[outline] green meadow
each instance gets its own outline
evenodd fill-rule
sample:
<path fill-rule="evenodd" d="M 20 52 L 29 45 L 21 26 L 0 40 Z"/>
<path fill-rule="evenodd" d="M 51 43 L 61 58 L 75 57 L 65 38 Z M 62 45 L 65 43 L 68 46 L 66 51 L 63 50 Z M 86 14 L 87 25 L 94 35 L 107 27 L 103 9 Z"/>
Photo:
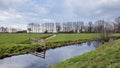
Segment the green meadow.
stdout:
<path fill-rule="evenodd" d="M 47 42 L 59 42 L 68 41 L 81 40 L 81 41 L 84 40 L 88 40 L 96 38 L 98 38 L 97 34 L 91 33 L 86 34 L 88 33 L 82 33 L 80 34 L 57 34 L 57 36 L 47 40 Z"/>
<path fill-rule="evenodd" d="M 15 44 L 24 42 L 28 40 L 29 39 L 33 39 L 40 38 L 46 36 L 51 35 L 53 34 L 0 34 L 0 44 L 13 44 L 14 43 Z"/>
<path fill-rule="evenodd" d="M 84 55 L 74 57 L 70 59 L 67 59 L 67 60 L 60 63 L 56 65 L 51 67 L 52 68 L 120 68 L 120 40 L 115 40 L 117 41 L 111 42 L 106 43 L 101 46 L 97 48 L 93 51 L 83 54 Z"/>
<path fill-rule="evenodd" d="M 55 34 L 4 34 L 0 34 L 0 58 L 1 58 L 5 57 L 19 54 L 28 53 L 32 52 L 36 50 L 36 48 L 40 48 L 40 49 L 44 50 L 52 48 L 64 46 L 72 44 L 81 43 L 87 41 L 91 41 L 97 38 L 99 38 L 99 34 L 89 33 L 81 33 L 79 34 L 73 33 L 71 34 L 56 34 L 56 35 L 56 36 L 46 40 L 44 40 L 45 46 L 43 46 L 43 44 L 38 42 L 39 39 L 50 36 L 55 35 Z M 119 36 L 119 34 L 113 34 L 113 36 Z"/>
<path fill-rule="evenodd" d="M 30 42 L 32 40 L 39 38 L 45 37 L 53 34 L 0 34 L 0 57 L 1 57 L 17 54 L 26 53 L 32 51 L 37 47 L 41 45 L 40 44 L 36 44 L 28 43 L 26 42 Z"/>

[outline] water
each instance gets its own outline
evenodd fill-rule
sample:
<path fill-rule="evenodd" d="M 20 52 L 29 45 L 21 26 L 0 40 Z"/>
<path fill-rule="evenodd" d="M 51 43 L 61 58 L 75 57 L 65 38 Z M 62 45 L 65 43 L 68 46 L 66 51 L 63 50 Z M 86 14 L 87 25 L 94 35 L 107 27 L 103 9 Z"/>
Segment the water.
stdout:
<path fill-rule="evenodd" d="M 92 51 L 93 50 L 100 45 L 101 45 L 101 42 L 97 41 L 92 41 L 94 42 L 88 42 L 80 44 L 78 44 L 67 46 L 56 48 L 54 49 L 50 49 L 46 51 L 42 52 L 42 55 L 40 52 L 40 57 L 39 54 L 37 52 L 36 54 L 38 54 L 38 55 L 35 56 L 35 54 L 33 55 L 34 54 L 27 54 L 15 56 L 10 57 L 6 58 L 0 60 L 0 68 L 45 68 L 49 66 L 53 65 L 65 60 L 75 56 L 81 55 L 81 54 Z"/>

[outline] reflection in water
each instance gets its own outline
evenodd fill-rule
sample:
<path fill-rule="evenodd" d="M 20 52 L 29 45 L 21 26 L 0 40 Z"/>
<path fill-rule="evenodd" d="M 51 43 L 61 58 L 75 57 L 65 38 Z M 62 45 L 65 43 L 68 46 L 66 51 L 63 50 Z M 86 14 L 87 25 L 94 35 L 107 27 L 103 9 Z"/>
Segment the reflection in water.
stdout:
<path fill-rule="evenodd" d="M 103 44 L 101 43 L 96 42 L 98 41 L 93 41 L 92 45 L 95 47 L 97 47 Z"/>
<path fill-rule="evenodd" d="M 45 59 L 45 55 L 46 51 L 40 51 L 42 52 L 37 52 L 31 53 L 31 54 L 41 58 Z"/>
<path fill-rule="evenodd" d="M 88 42 L 80 44 L 76 44 L 74 45 L 61 47 L 53 49 L 50 49 L 46 51 L 41 52 L 37 52 L 30 54 L 21 55 L 9 57 L 10 58 L 1 59 L 0 62 L 0 68 L 46 68 L 47 66 L 56 64 L 67 59 L 75 56 L 80 55 L 84 53 L 88 52 L 94 49 L 101 44 L 101 43 L 97 41 L 92 41 L 94 42 Z"/>
<path fill-rule="evenodd" d="M 9 58 L 7 58 L 0 60 L 0 68 L 46 68 L 45 65 L 44 59 L 34 56 L 30 54 L 24 54 L 26 55 L 13 56 Z"/>

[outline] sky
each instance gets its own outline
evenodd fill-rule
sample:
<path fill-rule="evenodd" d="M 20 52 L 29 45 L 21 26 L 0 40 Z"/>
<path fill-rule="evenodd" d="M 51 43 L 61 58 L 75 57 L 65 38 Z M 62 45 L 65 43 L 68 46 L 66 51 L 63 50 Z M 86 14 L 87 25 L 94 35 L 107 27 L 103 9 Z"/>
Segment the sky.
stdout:
<path fill-rule="evenodd" d="M 22 29 L 26 28 L 26 25 L 29 23 L 38 23 L 55 22 L 61 22 L 78 21 L 82 21 L 86 22 L 100 20 L 100 19 L 109 20 L 113 21 L 116 17 L 120 16 L 120 0 L 0 0 L 0 26 L 15 27 L 17 28 L 18 27 Z"/>

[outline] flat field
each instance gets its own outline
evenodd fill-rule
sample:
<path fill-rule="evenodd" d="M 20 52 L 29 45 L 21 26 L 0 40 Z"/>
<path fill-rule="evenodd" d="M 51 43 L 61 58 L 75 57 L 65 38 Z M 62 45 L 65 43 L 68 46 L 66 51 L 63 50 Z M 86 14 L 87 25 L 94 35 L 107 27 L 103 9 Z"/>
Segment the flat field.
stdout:
<path fill-rule="evenodd" d="M 27 44 L 26 42 L 32 39 L 34 39 L 44 37 L 51 35 L 53 34 L 0 34 L 0 57 L 5 57 L 3 56 L 10 55 L 17 54 L 29 52 L 34 49 L 34 48 L 39 46 L 40 45 L 31 44 Z"/>
<path fill-rule="evenodd" d="M 94 40 L 95 38 L 99 38 L 99 34 L 89 33 L 82 33 L 78 34 L 72 33 L 74 34 L 56 34 L 56 36 L 51 38 L 47 40 L 45 40 L 46 46 L 44 47 L 40 46 L 43 44 L 39 43 L 35 44 L 29 43 L 27 42 L 32 42 L 34 40 L 41 39 L 39 38 L 50 36 L 55 34 L 0 34 L 0 58 L 5 56 L 8 55 L 6 56 L 17 54 L 27 53 L 32 51 L 39 47 L 40 48 L 46 49 L 58 47 L 62 46 L 67 45 L 78 43 L 82 41 L 83 42 L 87 40 Z M 120 34 L 112 34 L 115 36 L 119 36 Z"/>
<path fill-rule="evenodd" d="M 0 44 L 9 44 L 13 43 L 11 44 L 15 43 L 13 44 L 20 43 L 21 43 L 28 40 L 29 39 L 39 38 L 50 35 L 52 34 L 0 34 Z"/>
<path fill-rule="evenodd" d="M 56 42 L 69 41 L 80 40 L 93 39 L 98 37 L 97 34 L 91 33 L 83 33 L 79 34 L 57 34 L 57 36 L 46 41 L 49 42 Z"/>
<path fill-rule="evenodd" d="M 74 33 L 72 34 L 57 34 L 56 37 L 54 37 L 50 39 L 47 40 L 47 42 L 58 42 L 69 41 L 82 40 L 80 41 L 89 40 L 100 38 L 100 34 L 90 33 L 84 33 L 76 34 L 78 33 Z M 118 33 L 114 34 L 111 34 L 111 36 L 120 36 L 120 34 L 116 34 Z"/>

